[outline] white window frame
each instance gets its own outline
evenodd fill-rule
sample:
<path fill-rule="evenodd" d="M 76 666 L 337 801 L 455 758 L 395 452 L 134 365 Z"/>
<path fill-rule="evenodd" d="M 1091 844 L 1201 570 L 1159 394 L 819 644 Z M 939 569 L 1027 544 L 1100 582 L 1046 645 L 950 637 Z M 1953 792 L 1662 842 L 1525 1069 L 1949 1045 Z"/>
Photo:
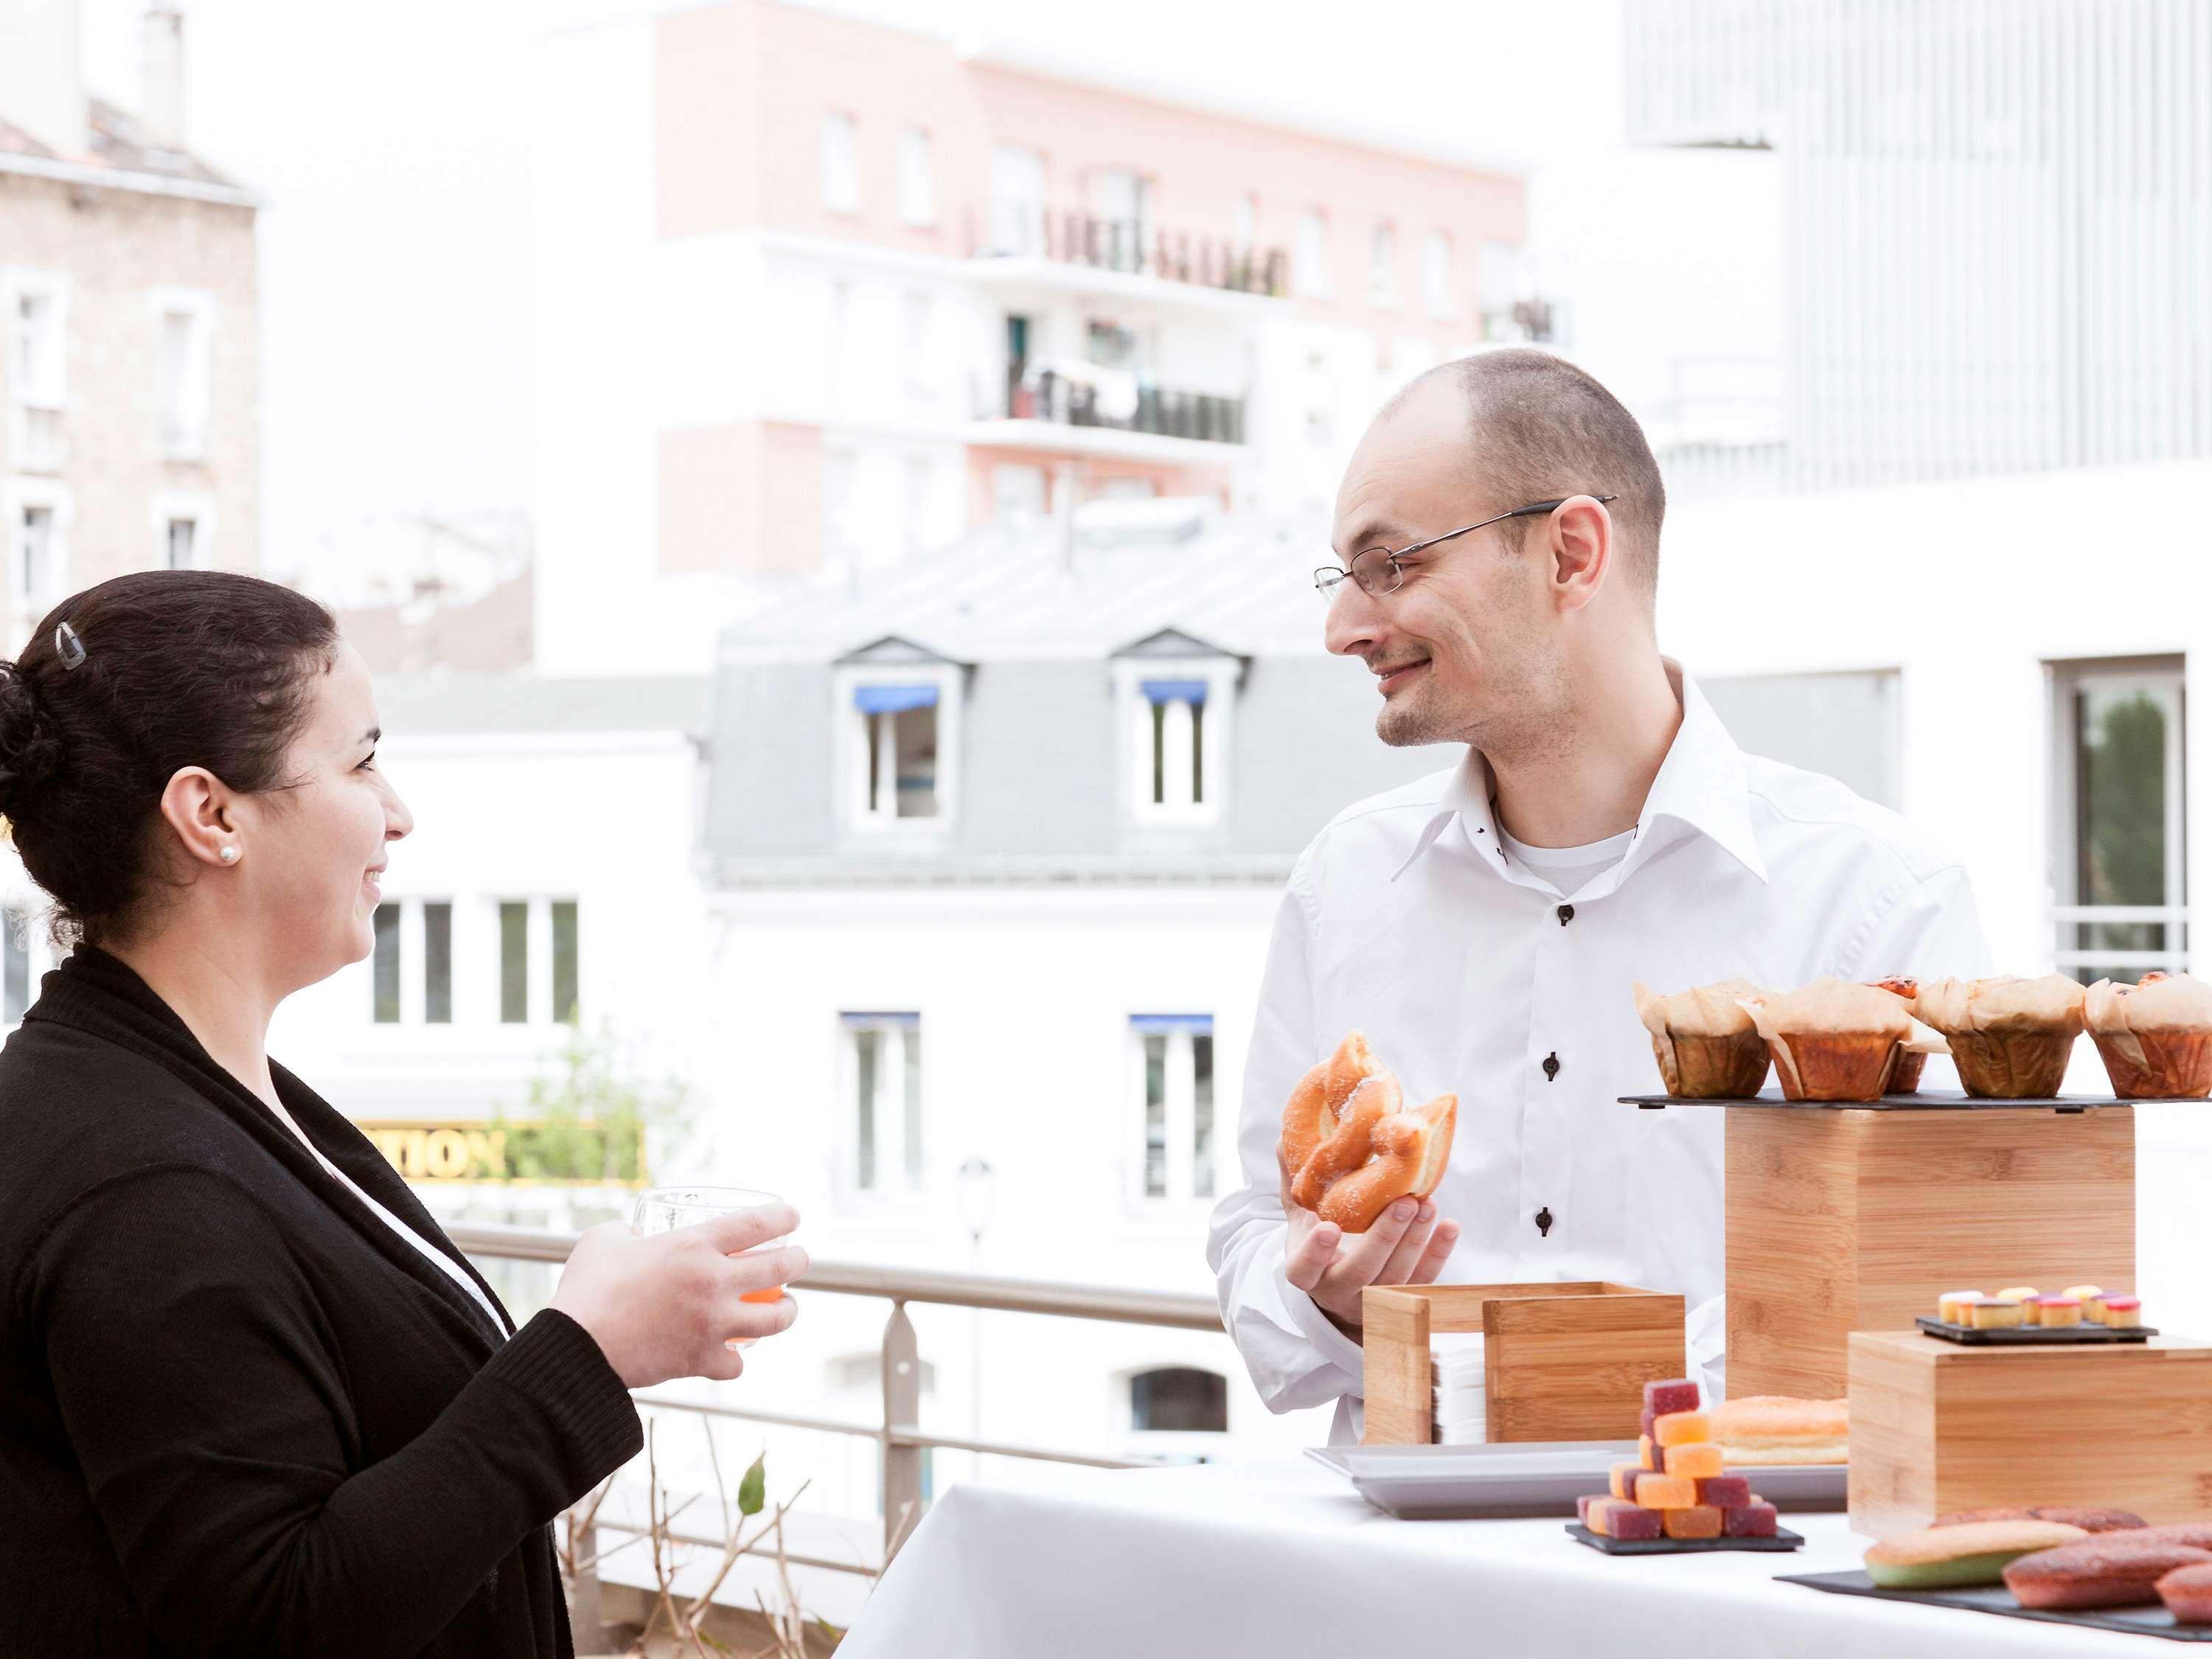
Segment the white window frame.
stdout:
<path fill-rule="evenodd" d="M 18 616 L 34 622 L 71 591 L 70 539 L 75 514 L 73 490 L 59 481 L 18 477 L 0 484 L 0 513 L 4 513 L 4 573 L 6 608 Z M 21 530 L 26 508 L 44 508 L 52 513 L 52 525 L 48 571 L 39 589 L 26 595 L 21 576 Z"/>
<path fill-rule="evenodd" d="M 1206 1036 L 1212 1040 L 1212 1127 L 1211 1180 L 1205 1193 L 1199 1192 L 1196 1145 L 1194 1037 L 1200 1034 L 1186 1028 L 1168 1031 L 1164 1079 L 1165 1192 L 1156 1195 L 1146 1191 L 1148 1115 L 1146 1038 L 1158 1034 L 1145 1030 L 1146 1013 L 1132 1013 L 1126 1023 L 1130 1084 L 1124 1200 L 1133 1212 L 1208 1210 L 1224 1190 L 1234 1156 L 1236 1126 L 1227 1116 L 1221 1066 L 1222 1054 L 1218 1019 L 1212 1014 L 1174 1014 L 1155 1010 L 1152 1019 L 1207 1020 Z"/>
<path fill-rule="evenodd" d="M 957 815 L 963 672 L 959 664 L 922 662 L 842 667 L 831 677 L 838 728 L 843 734 L 845 793 L 842 816 L 848 825 L 866 834 L 913 836 L 941 835 L 951 829 Z M 902 818 L 872 809 L 868 798 L 871 720 L 856 707 L 856 692 L 864 686 L 925 684 L 937 688 L 937 812 L 933 817 Z"/>
<path fill-rule="evenodd" d="M 434 1023 L 441 1030 L 460 1024 L 464 974 L 461 948 L 463 902 L 447 892 L 423 895 L 385 895 L 380 905 L 397 907 L 399 924 L 396 943 L 399 965 L 398 1020 L 387 1022 L 375 1018 L 374 948 L 365 963 L 368 970 L 368 1022 L 374 1030 L 430 1028 L 427 1007 L 428 975 L 426 906 L 444 905 L 448 908 L 447 1019 Z M 550 996 L 550 899 L 546 903 L 546 996 Z M 496 969 L 499 944 L 495 903 L 489 935 Z M 495 1019 L 499 1006 L 495 987 L 489 1004 Z"/>
<path fill-rule="evenodd" d="M 1371 227 L 1369 240 L 1367 297 L 1371 307 L 1396 310 L 1401 305 L 1398 278 L 1398 252 L 1396 230 L 1394 222 L 1381 219 Z"/>
<path fill-rule="evenodd" d="M 0 365 L 6 376 L 10 404 L 18 409 L 64 410 L 68 396 L 68 352 L 70 284 L 65 272 L 26 266 L 0 266 L 0 322 L 5 328 L 5 359 Z M 43 383 L 31 384 L 15 375 L 15 367 L 21 349 L 21 327 L 19 302 L 25 297 L 39 297 L 53 304 L 54 319 L 51 327 L 55 340 L 51 368 Z"/>
<path fill-rule="evenodd" d="M 150 563 L 151 568 L 168 568 L 168 526 L 173 520 L 187 520 L 195 524 L 193 569 L 216 569 L 215 554 L 217 526 L 216 501 L 211 492 L 195 490 L 162 490 L 151 493 L 148 499 L 148 526 L 153 550 Z"/>
<path fill-rule="evenodd" d="M 1230 769 L 1226 763 L 1234 736 L 1234 701 L 1243 665 L 1231 657 L 1137 657 L 1117 659 L 1113 666 L 1127 807 L 1132 820 L 1141 825 L 1211 827 L 1223 821 Z M 1200 732 L 1202 800 L 1195 803 L 1158 802 L 1150 799 L 1153 761 L 1150 728 L 1151 706 L 1142 690 L 1143 682 L 1166 679 L 1204 680 L 1208 694 L 1194 717 L 1203 724 Z"/>
<path fill-rule="evenodd" d="M 2060 661 L 2046 664 L 2051 715 L 2051 929 L 2055 969 L 2069 975 L 2080 966 L 2100 966 L 2141 973 L 2190 970 L 2193 933 L 2187 896 L 2185 659 L 2176 656 L 2142 659 Z M 2075 693 L 2097 687 L 2138 687 L 2150 691 L 2166 715 L 2164 835 L 2167 854 L 2164 904 L 2147 907 L 2081 905 L 2077 890 Z M 2081 950 L 2072 943 L 2073 929 L 2081 923 L 2164 922 L 2168 927 L 2168 948 L 2161 951 Z"/>
<path fill-rule="evenodd" d="M 574 903 L 577 914 L 576 960 L 580 1018 L 591 1000 L 586 994 L 583 964 L 586 939 L 583 906 L 579 896 L 568 891 L 551 894 L 497 894 L 480 901 L 481 920 L 476 933 L 489 942 L 483 978 L 489 987 L 489 1022 L 514 1030 L 564 1028 L 568 1023 L 553 1006 L 554 945 L 551 909 L 556 902 Z M 501 1005 L 504 963 L 500 911 L 504 903 L 526 906 L 525 936 L 525 1018 L 520 1022 L 505 1021 Z M 406 913 L 403 912 L 402 1008 L 421 1006 L 422 924 L 419 903 L 413 907 L 413 955 L 417 965 L 411 991 L 408 974 Z M 459 1023 L 464 1003 L 463 976 L 475 967 L 463 968 L 461 903 L 454 901 L 452 978 L 456 1024 Z"/>
<path fill-rule="evenodd" d="M 1422 278 L 1425 302 L 1430 316 L 1439 320 L 1452 320 L 1457 318 L 1459 309 L 1455 298 L 1455 246 L 1449 232 L 1434 228 L 1424 240 L 1422 253 Z"/>
<path fill-rule="evenodd" d="M 1115 1418 L 1111 1426 L 1113 1437 L 1129 1455 L 1171 1461 L 1219 1461 L 1226 1453 L 1235 1414 L 1236 1391 L 1231 1374 L 1218 1365 L 1186 1357 L 1167 1357 L 1124 1367 L 1115 1372 L 1111 1399 Z M 1133 1426 L 1133 1382 L 1139 1376 L 1165 1370 L 1188 1370 L 1207 1373 L 1223 1379 L 1224 1396 L 1224 1428 L 1223 1431 L 1139 1430 Z"/>
<path fill-rule="evenodd" d="M 907 1032 L 921 1032 L 924 1017 L 915 1010 L 854 1010 L 837 1013 L 836 1188 L 848 1206 L 879 1207 L 911 1206 L 922 1201 L 929 1182 L 927 1054 L 916 1083 L 919 1097 L 910 1100 L 905 1093 Z M 876 1183 L 863 1188 L 859 1170 L 859 1032 L 883 1033 L 884 1060 L 877 1068 Z M 921 1144 L 919 1157 L 909 1162 L 908 1118 L 914 1118 Z"/>
<path fill-rule="evenodd" d="M 938 223 L 937 192 L 935 189 L 933 143 L 929 129 L 908 125 L 902 129 L 899 137 L 897 193 L 900 222 L 910 227 L 930 228 Z"/>
<path fill-rule="evenodd" d="M 862 167 L 858 116 L 847 111 L 825 111 L 820 131 L 818 161 L 821 204 L 828 212 L 858 216 L 863 210 Z"/>
<path fill-rule="evenodd" d="M 173 316 L 186 318 L 189 330 L 185 362 L 173 406 L 165 386 L 156 386 L 162 453 L 170 460 L 197 461 L 206 459 L 212 410 L 212 363 L 216 300 L 210 290 L 163 286 L 149 291 L 149 305 L 155 332 L 157 377 L 165 372 L 169 320 Z"/>
<path fill-rule="evenodd" d="M 1334 299 L 1334 290 L 1329 265 L 1329 216 L 1325 210 L 1310 207 L 1300 213 L 1293 247 L 1293 289 L 1302 297 L 1320 300 Z M 1309 247 L 1310 228 L 1312 245 Z"/>

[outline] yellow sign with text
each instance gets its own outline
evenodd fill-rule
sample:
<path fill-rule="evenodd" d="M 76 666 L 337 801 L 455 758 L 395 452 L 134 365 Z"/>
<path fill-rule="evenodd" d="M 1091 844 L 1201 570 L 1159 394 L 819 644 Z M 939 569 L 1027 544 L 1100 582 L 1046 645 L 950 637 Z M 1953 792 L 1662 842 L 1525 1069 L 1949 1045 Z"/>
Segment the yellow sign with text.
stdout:
<path fill-rule="evenodd" d="M 580 1176 L 574 1173 L 574 1158 L 549 1160 L 538 1127 L 526 1121 L 483 1122 L 359 1121 L 357 1126 L 405 1181 L 423 1182 L 492 1182 L 510 1185 L 579 1186 L 643 1185 L 642 1145 L 623 1148 L 623 1156 L 609 1161 L 601 1147 L 590 1161 L 608 1170 L 602 1176 Z M 571 1123 L 562 1132 L 571 1144 L 579 1132 L 599 1139 L 594 1125 Z M 568 1165 L 562 1174 L 541 1173 L 550 1162 Z"/>

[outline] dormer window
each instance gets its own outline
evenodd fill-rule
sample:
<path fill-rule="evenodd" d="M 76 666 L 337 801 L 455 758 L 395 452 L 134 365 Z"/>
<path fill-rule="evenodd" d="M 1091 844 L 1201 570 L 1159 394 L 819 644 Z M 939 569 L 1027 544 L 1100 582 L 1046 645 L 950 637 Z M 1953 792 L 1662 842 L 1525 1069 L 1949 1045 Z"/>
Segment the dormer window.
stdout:
<path fill-rule="evenodd" d="M 1116 655 L 1114 668 L 1124 732 L 1131 817 L 1140 824 L 1205 826 L 1221 822 L 1233 696 L 1243 666 L 1241 659 L 1173 630 L 1164 630 Z"/>
<path fill-rule="evenodd" d="M 962 670 L 959 665 L 893 637 L 854 653 L 840 662 L 835 686 L 843 738 L 848 821 L 858 830 L 909 832 L 947 828 L 953 812 Z"/>

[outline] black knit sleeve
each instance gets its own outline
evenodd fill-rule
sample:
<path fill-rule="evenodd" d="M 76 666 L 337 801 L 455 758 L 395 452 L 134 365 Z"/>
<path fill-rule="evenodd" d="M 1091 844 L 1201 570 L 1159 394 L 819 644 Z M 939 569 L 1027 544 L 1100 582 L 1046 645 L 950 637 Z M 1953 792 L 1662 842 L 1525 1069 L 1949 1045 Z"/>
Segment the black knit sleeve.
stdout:
<path fill-rule="evenodd" d="M 27 1261 L 19 1292 L 46 1338 L 48 1365 L 70 1437 L 134 1598 L 165 1650 L 185 1656 L 284 1652 L 363 1659 L 414 1655 L 449 1623 L 495 1564 L 640 1448 L 642 1431 L 630 1397 L 587 1332 L 550 1310 L 526 1323 L 413 1443 L 370 1468 L 348 1474 L 339 1418 L 343 1383 L 313 1298 L 275 1223 L 247 1192 L 211 1171 L 174 1166 L 137 1173 L 73 1205 Z"/>

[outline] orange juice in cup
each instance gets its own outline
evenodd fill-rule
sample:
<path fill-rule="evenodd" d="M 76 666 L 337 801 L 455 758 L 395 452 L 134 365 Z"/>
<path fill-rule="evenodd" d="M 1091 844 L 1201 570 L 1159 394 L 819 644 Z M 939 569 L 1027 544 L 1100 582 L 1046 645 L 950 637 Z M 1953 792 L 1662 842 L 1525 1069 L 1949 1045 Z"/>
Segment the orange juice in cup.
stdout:
<path fill-rule="evenodd" d="M 782 1201 L 774 1194 L 759 1190 L 716 1187 L 674 1187 L 649 1189 L 639 1195 L 634 1210 L 632 1231 L 641 1235 L 664 1232 L 707 1221 L 719 1216 Z M 775 1286 L 742 1294 L 741 1300 L 750 1304 L 771 1304 L 781 1298 L 784 1288 Z M 755 1250 L 764 1251 L 785 1244 L 787 1237 L 764 1240 Z M 749 1346 L 751 1340 L 732 1339 L 726 1345 L 733 1349 Z"/>

